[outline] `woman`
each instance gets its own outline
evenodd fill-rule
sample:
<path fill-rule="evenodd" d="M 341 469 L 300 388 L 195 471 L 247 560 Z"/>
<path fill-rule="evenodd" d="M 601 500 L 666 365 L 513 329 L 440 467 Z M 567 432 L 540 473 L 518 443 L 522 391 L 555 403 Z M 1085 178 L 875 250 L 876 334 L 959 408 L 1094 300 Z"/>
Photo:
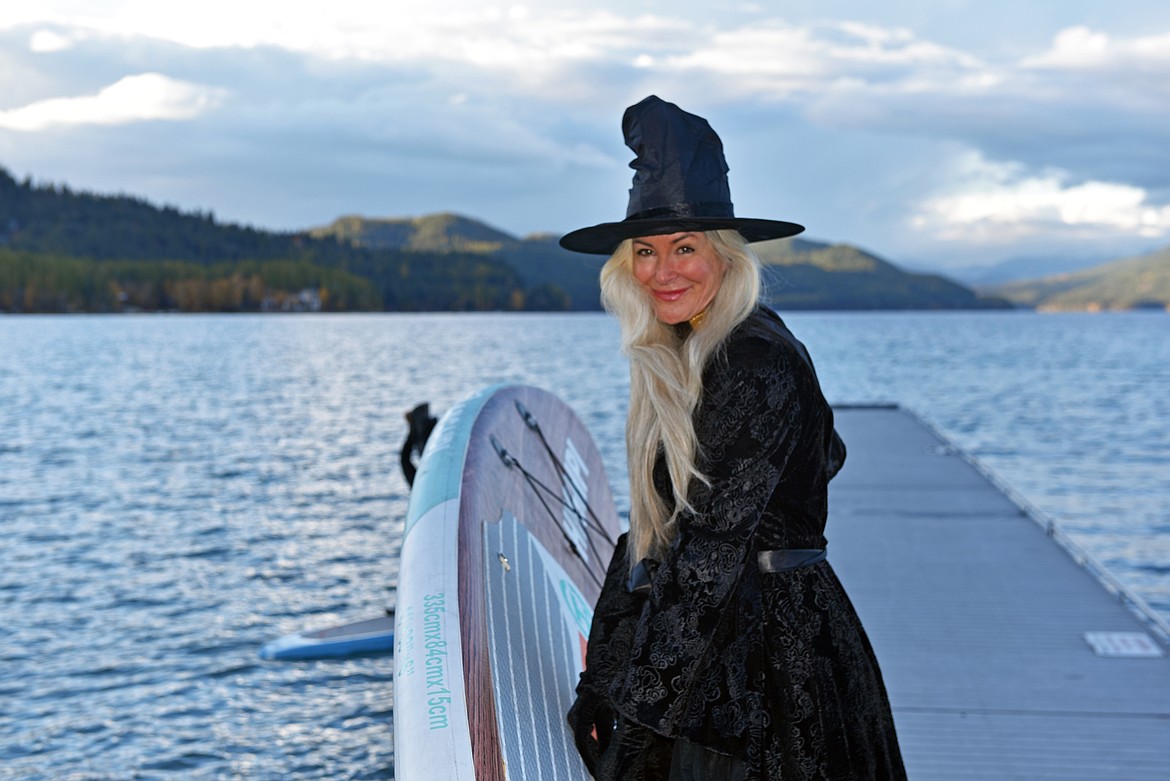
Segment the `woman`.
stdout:
<path fill-rule="evenodd" d="M 734 217 L 721 143 L 706 121 L 652 96 L 626 111 L 622 126 L 636 171 L 626 220 L 574 231 L 560 241 L 569 250 L 612 255 L 601 272 L 603 303 L 619 319 L 632 379 L 627 436 L 631 494 L 630 532 L 619 541 L 596 607 L 578 698 L 569 716 L 582 756 L 595 777 L 609 779 L 905 779 L 889 705 L 876 660 L 854 610 L 824 555 L 828 483 L 846 456 L 806 351 L 773 312 L 759 305 L 760 268 L 747 242 L 794 235 L 804 229 L 792 223 Z"/>

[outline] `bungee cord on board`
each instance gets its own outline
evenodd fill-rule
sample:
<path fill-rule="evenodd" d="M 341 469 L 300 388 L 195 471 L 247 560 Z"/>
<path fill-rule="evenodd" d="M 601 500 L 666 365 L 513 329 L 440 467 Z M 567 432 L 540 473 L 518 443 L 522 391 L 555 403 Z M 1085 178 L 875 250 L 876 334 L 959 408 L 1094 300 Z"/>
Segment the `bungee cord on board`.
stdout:
<path fill-rule="evenodd" d="M 516 400 L 515 407 L 528 428 L 537 434 L 561 482 L 562 493 L 556 492 L 533 474 L 491 434 L 489 439 L 498 456 L 507 467 L 518 469 L 564 538 L 573 554 L 584 562 L 585 558 L 565 527 L 564 520 L 555 513 L 545 497 L 550 496 L 579 520 L 586 531 L 585 538 L 591 552 L 598 560 L 602 558 L 590 531 L 597 533 L 611 545 L 617 545 L 601 524 L 581 488 L 567 471 L 548 443 L 535 416 Z M 566 500 L 565 489 L 569 489 L 586 511 L 583 515 L 576 501 Z M 601 588 L 602 582 L 590 567 L 585 567 L 591 578 Z"/>
<path fill-rule="evenodd" d="M 536 417 L 523 406 L 518 399 L 515 403 L 518 412 L 528 427 L 536 432 L 546 452 L 553 464 L 561 479 L 563 484 L 567 483 L 588 513 L 588 519 L 582 516 L 575 506 L 570 508 L 580 518 L 583 524 L 592 528 L 597 532 L 612 546 L 616 546 L 616 541 L 611 538 L 600 522 L 580 487 L 572 479 L 548 443 Z"/>

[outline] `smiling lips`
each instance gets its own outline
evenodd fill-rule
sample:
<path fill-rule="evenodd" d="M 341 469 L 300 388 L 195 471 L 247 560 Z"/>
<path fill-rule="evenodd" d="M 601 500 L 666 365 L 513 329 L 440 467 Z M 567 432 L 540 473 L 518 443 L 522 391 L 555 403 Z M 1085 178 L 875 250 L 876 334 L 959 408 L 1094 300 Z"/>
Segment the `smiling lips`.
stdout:
<path fill-rule="evenodd" d="M 665 302 L 673 302 L 678 300 L 688 292 L 689 288 L 685 288 L 681 289 L 661 290 L 654 290 L 653 293 L 654 297 Z"/>

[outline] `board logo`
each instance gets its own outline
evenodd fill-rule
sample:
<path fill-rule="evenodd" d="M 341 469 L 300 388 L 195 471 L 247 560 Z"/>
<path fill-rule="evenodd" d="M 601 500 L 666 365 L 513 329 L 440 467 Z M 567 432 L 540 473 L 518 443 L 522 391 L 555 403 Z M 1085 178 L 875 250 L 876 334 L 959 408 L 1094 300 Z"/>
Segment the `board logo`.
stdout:
<path fill-rule="evenodd" d="M 574 544 L 581 559 L 588 565 L 590 556 L 585 520 L 589 511 L 588 502 L 588 466 L 570 437 L 566 438 L 562 461 L 566 480 L 562 481 L 563 508 L 562 512 L 563 526 L 567 535 Z"/>
<path fill-rule="evenodd" d="M 560 595 L 563 608 L 572 619 L 582 634 L 587 637 L 590 631 L 593 614 L 591 607 L 577 588 L 566 576 L 560 579 Z"/>

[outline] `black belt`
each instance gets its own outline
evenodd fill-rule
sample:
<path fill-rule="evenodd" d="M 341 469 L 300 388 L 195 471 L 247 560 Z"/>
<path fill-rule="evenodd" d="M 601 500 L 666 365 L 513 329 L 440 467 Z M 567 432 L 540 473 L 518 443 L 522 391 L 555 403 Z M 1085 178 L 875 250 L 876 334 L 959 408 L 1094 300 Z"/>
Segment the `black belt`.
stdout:
<path fill-rule="evenodd" d="M 827 559 L 827 548 L 816 549 L 785 549 L 761 551 L 757 554 L 759 571 L 763 573 L 778 573 L 812 565 Z M 631 593 L 642 596 L 649 595 L 652 576 L 658 565 L 657 561 L 647 558 L 639 562 L 634 568 L 627 582 L 627 590 Z"/>
<path fill-rule="evenodd" d="M 774 573 L 787 571 L 813 565 L 825 560 L 827 556 L 827 549 L 823 548 L 815 549 L 785 549 L 762 551 L 758 552 L 758 560 L 759 570 L 763 573 Z"/>

